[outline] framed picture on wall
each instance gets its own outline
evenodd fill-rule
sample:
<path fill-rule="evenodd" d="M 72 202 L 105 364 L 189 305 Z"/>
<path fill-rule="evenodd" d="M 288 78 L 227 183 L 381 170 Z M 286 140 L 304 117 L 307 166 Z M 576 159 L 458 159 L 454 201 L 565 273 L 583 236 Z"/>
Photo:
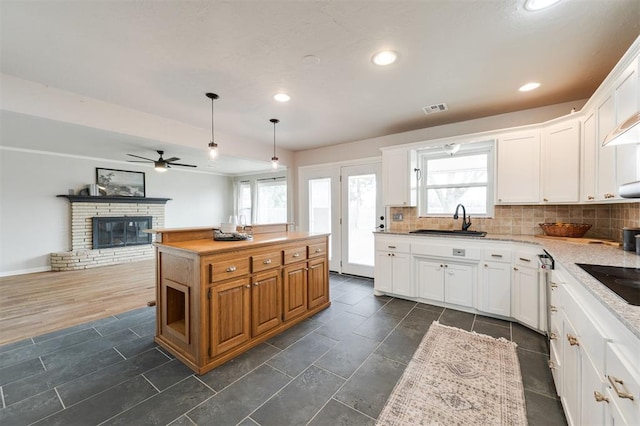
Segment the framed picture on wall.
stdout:
<path fill-rule="evenodd" d="M 138 172 L 112 169 L 96 168 L 96 183 L 105 189 L 107 196 L 141 197 L 145 197 L 145 172 Z"/>

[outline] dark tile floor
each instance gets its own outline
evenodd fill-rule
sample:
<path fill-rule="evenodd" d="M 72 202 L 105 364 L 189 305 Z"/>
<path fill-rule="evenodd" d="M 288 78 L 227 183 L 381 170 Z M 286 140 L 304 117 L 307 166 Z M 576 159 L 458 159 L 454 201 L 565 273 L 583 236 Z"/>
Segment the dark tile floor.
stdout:
<path fill-rule="evenodd" d="M 373 425 L 386 400 L 432 321 L 515 341 L 521 365 L 529 425 L 561 425 L 566 423 L 547 365 L 547 345 L 544 337 L 517 324 L 463 312 L 386 297 L 373 297 L 371 280 L 331 274 L 332 306 L 324 311 L 206 374 L 197 376 L 153 343 L 155 308 L 141 309 L 0 347 L 0 422 L 3 426 L 34 424 L 40 425 L 145 424 L 198 425 Z"/>

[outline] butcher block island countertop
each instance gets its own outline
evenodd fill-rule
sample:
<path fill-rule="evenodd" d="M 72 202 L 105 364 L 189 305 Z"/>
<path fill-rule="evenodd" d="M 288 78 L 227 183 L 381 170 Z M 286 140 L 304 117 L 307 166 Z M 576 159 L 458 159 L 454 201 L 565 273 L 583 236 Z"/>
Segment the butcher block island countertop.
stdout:
<path fill-rule="evenodd" d="M 254 228 L 253 239 L 237 241 L 213 241 L 213 228 L 194 228 L 182 230 L 153 230 L 159 237 L 154 244 L 156 249 L 156 277 L 157 323 L 155 340 L 198 374 L 203 374 L 324 309 L 330 306 L 328 264 L 328 234 L 317 234 L 283 231 L 281 227 Z"/>

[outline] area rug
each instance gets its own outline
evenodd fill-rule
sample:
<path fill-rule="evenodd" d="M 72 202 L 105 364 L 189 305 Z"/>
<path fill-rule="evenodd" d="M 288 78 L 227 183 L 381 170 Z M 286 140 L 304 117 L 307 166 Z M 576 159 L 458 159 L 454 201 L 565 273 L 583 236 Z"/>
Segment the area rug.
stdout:
<path fill-rule="evenodd" d="M 524 392 L 515 343 L 446 326 L 433 322 L 388 400 L 378 419 L 377 425 L 527 425 Z"/>

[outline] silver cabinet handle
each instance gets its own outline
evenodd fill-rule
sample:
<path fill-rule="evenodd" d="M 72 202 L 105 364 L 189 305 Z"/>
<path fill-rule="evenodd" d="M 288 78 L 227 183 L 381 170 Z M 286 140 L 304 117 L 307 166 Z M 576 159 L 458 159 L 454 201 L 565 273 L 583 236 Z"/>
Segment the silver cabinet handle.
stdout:
<path fill-rule="evenodd" d="M 315 253 L 320 253 L 322 250 L 323 249 L 317 248 L 315 249 Z"/>
<path fill-rule="evenodd" d="M 499 254 L 491 254 L 491 257 L 502 258 L 503 256 Z"/>
<path fill-rule="evenodd" d="M 300 257 L 300 253 L 295 253 L 291 256 L 295 258 L 296 258 Z"/>
<path fill-rule="evenodd" d="M 531 260 L 526 258 L 520 257 L 519 260 L 527 262 L 531 262 Z"/>
<path fill-rule="evenodd" d="M 390 246 L 392 245 L 388 246 L 388 248 L 393 249 L 397 248 L 395 247 L 397 246 Z"/>
<path fill-rule="evenodd" d="M 271 259 L 267 259 L 263 261 L 263 264 L 267 265 L 272 263 L 272 260 Z"/>
<path fill-rule="evenodd" d="M 235 272 L 237 270 L 236 266 L 231 266 L 227 268 L 226 271 L 229 272 Z"/>

